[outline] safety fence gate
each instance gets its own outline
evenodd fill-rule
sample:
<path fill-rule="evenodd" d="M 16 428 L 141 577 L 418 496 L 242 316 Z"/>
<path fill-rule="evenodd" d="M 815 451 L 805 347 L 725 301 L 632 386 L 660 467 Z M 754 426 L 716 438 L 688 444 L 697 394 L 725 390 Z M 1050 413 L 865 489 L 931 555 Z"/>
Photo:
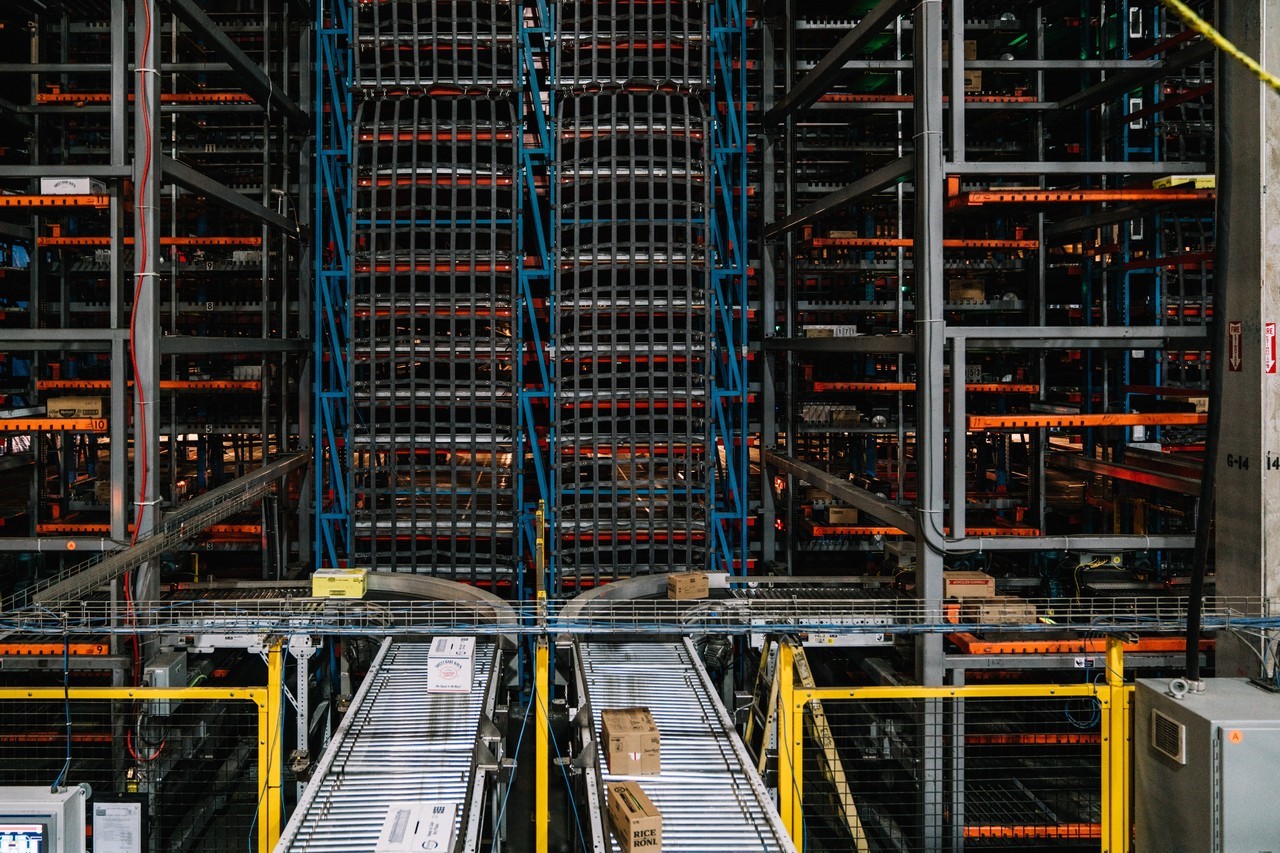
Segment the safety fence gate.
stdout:
<path fill-rule="evenodd" d="M 1130 837 L 1130 730 L 1132 685 L 1124 686 L 1119 645 L 1112 643 L 1106 670 L 1079 684 L 990 684 L 948 687 L 893 686 L 889 687 L 817 688 L 809 678 L 794 679 L 805 666 L 792 645 L 782 644 L 778 660 L 779 701 L 777 706 L 778 784 L 781 816 L 799 850 L 913 853 L 917 851 L 1005 850 L 1126 852 Z"/>
<path fill-rule="evenodd" d="M 144 804 L 144 838 L 150 851 L 205 851 L 233 853 L 270 850 L 279 836 L 283 807 L 281 750 L 284 734 L 278 665 L 272 669 L 274 689 L 265 687 L 19 687 L 0 688 L 0 786 L 26 786 L 88 783 L 94 792 L 90 808 L 122 797 Z"/>

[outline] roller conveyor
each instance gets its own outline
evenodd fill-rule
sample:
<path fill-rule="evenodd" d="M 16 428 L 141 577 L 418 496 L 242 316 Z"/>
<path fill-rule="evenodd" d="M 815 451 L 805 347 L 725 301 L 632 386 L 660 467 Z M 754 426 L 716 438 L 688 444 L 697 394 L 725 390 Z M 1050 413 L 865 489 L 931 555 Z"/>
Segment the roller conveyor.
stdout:
<path fill-rule="evenodd" d="M 274 851 L 292 851 L 360 853 L 374 850 L 392 802 L 456 803 L 458 807 L 456 850 L 479 850 L 483 825 L 487 773 L 477 770 L 478 739 L 490 741 L 484 745 L 499 750 L 501 741 L 494 730 L 492 740 L 482 731 L 494 714 L 500 670 L 497 645 L 484 639 L 476 643 L 471 694 L 427 694 L 428 644 L 386 640 L 342 723 L 333 737 Z"/>
<path fill-rule="evenodd" d="M 577 674 L 579 694 L 590 710 L 590 737 L 599 745 L 602 709 L 642 706 L 650 708 L 661 735 L 662 772 L 659 776 L 621 777 L 608 774 L 603 751 L 596 749 L 596 768 L 589 772 L 587 793 L 594 852 L 621 850 L 609 832 L 604 792 L 606 783 L 634 777 L 664 816 L 663 851 L 698 853 L 769 851 L 794 851 L 769 796 L 689 640 L 678 643 L 581 643 L 577 648 Z"/>

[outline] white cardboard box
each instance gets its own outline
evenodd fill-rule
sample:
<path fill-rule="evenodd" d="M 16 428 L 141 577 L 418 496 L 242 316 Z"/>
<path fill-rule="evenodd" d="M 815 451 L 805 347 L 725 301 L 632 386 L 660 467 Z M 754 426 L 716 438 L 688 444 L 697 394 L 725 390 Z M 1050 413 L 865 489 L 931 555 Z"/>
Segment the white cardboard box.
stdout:
<path fill-rule="evenodd" d="M 375 853 L 405 853 L 428 850 L 451 851 L 455 849 L 456 822 L 458 807 L 454 802 L 436 802 L 401 801 L 390 803 L 380 836 L 375 847 Z"/>
<path fill-rule="evenodd" d="M 40 182 L 40 195 L 83 195 L 102 194 L 106 191 L 105 186 L 102 182 L 86 177 L 41 177 Z"/>
<path fill-rule="evenodd" d="M 437 637 L 432 642 L 428 657 L 428 693 L 471 693 L 472 683 L 475 643 L 475 637 Z"/>

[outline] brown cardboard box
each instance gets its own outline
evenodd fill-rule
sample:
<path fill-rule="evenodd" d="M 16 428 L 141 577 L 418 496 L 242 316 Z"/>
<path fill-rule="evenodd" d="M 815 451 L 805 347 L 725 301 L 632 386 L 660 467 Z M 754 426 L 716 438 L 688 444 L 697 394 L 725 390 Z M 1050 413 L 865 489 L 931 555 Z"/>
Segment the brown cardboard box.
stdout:
<path fill-rule="evenodd" d="M 968 599 L 961 603 L 961 618 L 963 622 L 986 624 L 1022 624 L 1034 622 L 1037 615 L 1037 610 L 1034 604 L 1016 596 L 995 596 L 990 598 L 980 598 Z"/>
<path fill-rule="evenodd" d="M 703 599 L 707 597 L 709 589 L 708 578 L 705 573 L 693 572 L 683 572 L 669 575 L 668 579 L 667 598 L 673 600 L 686 600 Z"/>
<path fill-rule="evenodd" d="M 103 399 L 99 397 L 58 397 L 47 399 L 46 404 L 46 410 L 49 418 L 103 418 Z"/>
<path fill-rule="evenodd" d="M 637 783 L 628 781 L 608 785 L 608 812 L 622 853 L 644 853 L 662 851 L 662 814 Z"/>
<path fill-rule="evenodd" d="M 828 232 L 827 238 L 832 239 L 847 239 L 856 238 L 858 235 L 856 231 L 848 230 L 832 230 Z"/>
<path fill-rule="evenodd" d="M 604 746 L 609 772 L 618 775 L 656 775 L 661 772 L 660 759 L 660 736 L 655 722 L 648 708 L 604 709 L 601 714 Z"/>
<path fill-rule="evenodd" d="M 944 589 L 943 594 L 944 598 L 989 598 L 995 595 L 994 578 L 984 572 L 978 571 L 943 571 Z"/>
<path fill-rule="evenodd" d="M 956 279 L 949 282 L 948 287 L 948 302 L 980 302 L 986 300 L 985 285 L 981 280 L 971 279 Z"/>
<path fill-rule="evenodd" d="M 811 338 L 828 338 L 836 336 L 833 327 L 828 326 L 826 327 L 808 327 L 804 328 L 804 337 Z"/>
<path fill-rule="evenodd" d="M 963 72 L 964 82 L 964 87 L 966 92 L 978 92 L 982 90 L 983 86 L 983 72 L 979 70 L 966 70 Z"/>
<path fill-rule="evenodd" d="M 965 61 L 977 60 L 977 44 L 976 40 L 965 39 L 963 42 L 963 53 Z M 949 61 L 950 55 L 950 38 L 942 40 L 942 58 L 944 62 Z"/>
<path fill-rule="evenodd" d="M 832 506 L 827 509 L 829 523 L 833 525 L 856 525 L 859 520 L 859 513 L 857 509 L 852 507 L 844 507 Z"/>

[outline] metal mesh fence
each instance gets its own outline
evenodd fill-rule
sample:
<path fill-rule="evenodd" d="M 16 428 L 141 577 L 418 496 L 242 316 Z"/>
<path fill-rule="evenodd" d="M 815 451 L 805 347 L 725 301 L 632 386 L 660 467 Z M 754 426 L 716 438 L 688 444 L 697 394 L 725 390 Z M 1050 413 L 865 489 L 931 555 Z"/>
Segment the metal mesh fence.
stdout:
<path fill-rule="evenodd" d="M 1103 740 L 1100 708 L 1092 698 L 969 699 L 826 701 L 809 705 L 804 721 L 803 791 L 805 850 L 810 851 L 856 851 L 864 853 L 952 850 L 1097 851 L 1102 837 L 1101 786 Z"/>
<path fill-rule="evenodd" d="M 250 701 L 137 701 L 37 699 L 21 700 L 21 690 L 7 689 L 0 700 L 0 786 L 49 786 L 58 778 L 68 755 L 68 719 L 70 761 L 64 784 L 91 784 L 95 802 L 108 801 L 123 796 L 144 802 L 145 850 L 169 853 L 236 853 L 257 848 L 255 815 L 259 806 L 257 705 Z"/>

